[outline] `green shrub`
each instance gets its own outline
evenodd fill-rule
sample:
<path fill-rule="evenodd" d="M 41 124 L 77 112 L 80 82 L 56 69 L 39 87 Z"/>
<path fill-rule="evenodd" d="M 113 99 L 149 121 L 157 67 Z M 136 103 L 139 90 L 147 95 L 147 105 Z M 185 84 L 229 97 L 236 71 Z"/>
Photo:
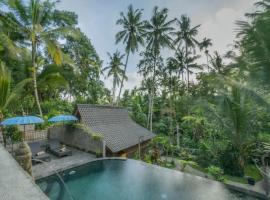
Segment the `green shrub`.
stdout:
<path fill-rule="evenodd" d="M 68 126 L 82 130 L 90 135 L 92 135 L 90 136 L 94 139 L 92 140 L 101 141 L 103 138 L 102 134 L 93 132 L 89 127 L 81 123 L 75 123 L 71 124 Z"/>
<path fill-rule="evenodd" d="M 179 161 L 181 165 L 181 169 L 180 169 L 183 173 L 185 170 L 185 169 L 188 165 L 192 166 L 196 166 L 198 164 L 196 162 L 192 161 L 183 160 L 179 160 Z"/>
<path fill-rule="evenodd" d="M 220 181 L 224 181 L 223 173 L 224 175 L 224 173 L 222 169 L 216 166 L 209 166 L 207 169 L 209 174 L 213 176 L 216 180 Z"/>
<path fill-rule="evenodd" d="M 12 138 L 10 139 L 14 142 L 18 142 L 22 141 L 22 138 L 23 132 L 19 131 L 17 126 L 9 126 L 4 128 L 4 133 L 6 138 Z"/>
<path fill-rule="evenodd" d="M 245 176 L 247 176 L 251 177 L 255 179 L 255 181 L 259 181 L 263 179 L 261 178 L 263 178 L 261 173 L 258 168 L 254 165 L 247 165 L 246 167 L 245 165 L 244 173 L 245 171 Z"/>
<path fill-rule="evenodd" d="M 244 175 L 244 169 L 240 166 L 238 161 L 239 159 L 239 150 L 231 145 L 229 145 L 226 149 L 226 150 L 221 153 L 220 156 L 220 160 L 223 170 L 224 168 L 224 173 L 230 175 L 234 176 L 243 177 Z"/>
<path fill-rule="evenodd" d="M 93 139 L 93 140 L 100 141 L 104 138 L 103 137 L 100 133 L 92 133 L 91 135 Z"/>

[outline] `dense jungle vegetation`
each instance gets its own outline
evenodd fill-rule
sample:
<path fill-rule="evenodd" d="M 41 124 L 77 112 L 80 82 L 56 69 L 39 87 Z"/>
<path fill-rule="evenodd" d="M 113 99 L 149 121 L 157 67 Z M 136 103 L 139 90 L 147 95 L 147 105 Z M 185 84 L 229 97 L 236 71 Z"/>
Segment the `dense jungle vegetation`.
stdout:
<path fill-rule="evenodd" d="M 211 38 L 198 39 L 201 25 L 193 25 L 191 19 L 184 14 L 173 20 L 168 17 L 169 9 L 154 7 L 151 18 L 145 20 L 143 10 L 134 8 L 131 4 L 120 16 L 115 25 L 122 28 L 115 36 L 116 48 L 120 43 L 125 45 L 125 52 L 108 52 L 110 63 L 104 63 L 97 53 L 89 38 L 78 27 L 78 15 L 72 12 L 56 9 L 56 2 L 33 0 L 0 0 L 0 120 L 10 116 L 26 114 L 35 114 L 47 118 L 53 115 L 72 112 L 76 103 L 83 103 L 122 106 L 129 108 L 131 117 L 138 123 L 157 134 L 149 151 L 145 156 L 146 161 L 153 162 L 159 154 L 175 157 L 187 162 L 196 163 L 197 168 L 222 171 L 228 176 L 242 177 L 254 168 L 254 163 L 262 165 L 261 157 L 269 152 L 270 128 L 269 100 L 270 81 L 270 0 L 262 0 L 255 4 L 256 12 L 246 14 L 246 21 L 236 21 L 237 37 L 232 41 L 231 50 L 223 55 L 216 51 L 210 52 L 209 47 L 213 45 Z M 138 76 L 143 76 L 142 82 L 132 90 L 124 90 L 129 67 L 129 60 L 135 53 L 140 55 L 137 65 Z M 106 88 L 101 79 L 102 75 L 113 79 L 112 88 Z M 163 56 L 165 51 L 172 52 L 170 57 Z M 161 153 L 155 153 L 156 149 Z"/>

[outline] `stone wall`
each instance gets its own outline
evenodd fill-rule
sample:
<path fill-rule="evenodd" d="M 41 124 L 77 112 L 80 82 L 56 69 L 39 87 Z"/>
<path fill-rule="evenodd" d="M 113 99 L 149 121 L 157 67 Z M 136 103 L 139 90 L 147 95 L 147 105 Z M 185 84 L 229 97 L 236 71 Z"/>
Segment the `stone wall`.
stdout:
<path fill-rule="evenodd" d="M 54 139 L 55 138 L 59 140 L 61 142 L 69 146 L 74 147 L 87 152 L 96 153 L 102 153 L 103 149 L 103 144 L 102 140 L 97 140 L 93 138 L 90 134 L 81 129 L 75 128 L 76 127 L 64 126 L 56 126 L 48 129 L 48 138 Z"/>

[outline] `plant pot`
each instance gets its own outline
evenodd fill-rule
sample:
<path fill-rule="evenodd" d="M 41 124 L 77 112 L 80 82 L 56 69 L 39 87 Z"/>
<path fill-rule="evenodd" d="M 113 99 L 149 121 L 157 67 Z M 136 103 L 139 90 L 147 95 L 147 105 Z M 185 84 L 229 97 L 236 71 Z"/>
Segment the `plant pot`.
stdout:
<path fill-rule="evenodd" d="M 255 179 L 251 177 L 247 177 L 247 181 L 249 185 L 253 185 L 254 187 L 255 183 Z"/>

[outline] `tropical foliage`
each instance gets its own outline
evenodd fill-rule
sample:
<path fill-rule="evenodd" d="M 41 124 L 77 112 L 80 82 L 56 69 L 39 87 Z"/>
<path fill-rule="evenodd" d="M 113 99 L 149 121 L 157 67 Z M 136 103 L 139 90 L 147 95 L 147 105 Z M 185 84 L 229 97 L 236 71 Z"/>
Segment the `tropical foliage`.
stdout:
<path fill-rule="evenodd" d="M 204 36 L 200 39 L 200 25 L 193 25 L 191 19 L 186 15 L 182 15 L 178 18 L 171 19 L 167 8 L 154 7 L 149 19 L 145 18 L 143 10 L 128 6 L 127 12 L 121 12 L 116 24 L 122 29 L 116 34 L 116 44 L 122 43 L 125 49 L 123 53 L 118 51 L 109 55 L 109 63 L 102 63 L 89 38 L 78 28 L 78 16 L 73 12 L 56 9 L 57 1 L 25 0 L 1 0 L 0 17 L 0 111 L 1 117 L 22 114 L 36 114 L 48 116 L 72 111 L 75 103 L 110 104 L 128 107 L 131 116 L 135 121 L 158 135 L 151 143 L 145 157 L 147 161 L 157 164 L 163 163 L 162 157 L 172 157 L 181 161 L 184 166 L 191 165 L 195 168 L 210 174 L 220 181 L 227 177 L 247 175 L 247 167 L 254 169 L 254 160 L 259 160 L 256 165 L 265 165 L 265 156 L 269 153 L 270 131 L 269 99 L 270 53 L 270 4 L 268 0 L 263 0 L 257 3 L 255 12 L 246 14 L 247 20 L 236 22 L 237 35 L 230 51 L 224 54 L 213 50 L 215 42 Z M 143 80 L 132 90 L 124 90 L 130 55 L 139 54 L 136 71 Z M 102 80 L 102 76 L 112 80 L 112 92 L 106 88 Z M 16 106 L 11 106 L 15 98 L 16 96 Z"/>

